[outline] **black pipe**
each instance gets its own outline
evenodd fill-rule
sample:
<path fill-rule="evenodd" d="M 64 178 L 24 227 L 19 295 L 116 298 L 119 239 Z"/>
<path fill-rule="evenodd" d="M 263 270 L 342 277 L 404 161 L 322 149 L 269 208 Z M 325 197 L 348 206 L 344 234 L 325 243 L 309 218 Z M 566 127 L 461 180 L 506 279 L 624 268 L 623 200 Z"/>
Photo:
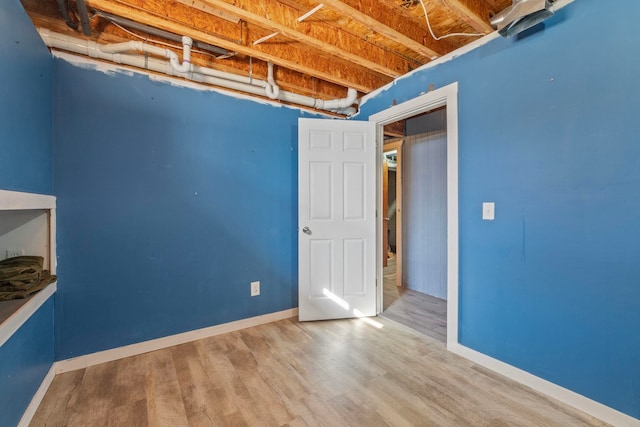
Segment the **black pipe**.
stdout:
<path fill-rule="evenodd" d="M 89 17 L 87 7 L 84 0 L 76 0 L 77 7 L 80 18 L 83 33 L 86 37 L 91 35 L 91 29 L 89 21 Z"/>
<path fill-rule="evenodd" d="M 70 19 L 68 8 L 66 0 L 57 0 L 59 11 L 61 15 L 67 26 L 75 30 L 79 29 L 78 28 L 78 24 Z"/>

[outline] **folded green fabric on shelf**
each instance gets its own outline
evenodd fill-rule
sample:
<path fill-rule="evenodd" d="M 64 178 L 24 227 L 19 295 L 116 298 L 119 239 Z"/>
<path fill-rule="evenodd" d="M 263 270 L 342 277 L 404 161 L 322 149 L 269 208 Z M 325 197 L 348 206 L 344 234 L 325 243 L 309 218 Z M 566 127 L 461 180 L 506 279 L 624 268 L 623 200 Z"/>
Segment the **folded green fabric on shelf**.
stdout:
<path fill-rule="evenodd" d="M 55 275 L 51 275 L 48 270 L 43 269 L 44 258 L 39 256 L 19 256 L 0 261 L 0 301 L 25 298 L 42 289 L 58 279 Z"/>
<path fill-rule="evenodd" d="M 43 270 L 44 258 L 40 256 L 19 256 L 10 258 L 0 261 L 0 282 L 9 281 L 38 281 L 41 271 Z"/>

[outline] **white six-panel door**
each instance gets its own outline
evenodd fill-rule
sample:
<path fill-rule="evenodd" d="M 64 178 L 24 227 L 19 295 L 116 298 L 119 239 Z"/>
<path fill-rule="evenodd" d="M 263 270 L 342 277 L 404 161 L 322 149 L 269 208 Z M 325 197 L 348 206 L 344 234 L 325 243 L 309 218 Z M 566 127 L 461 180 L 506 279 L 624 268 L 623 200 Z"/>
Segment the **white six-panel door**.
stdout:
<path fill-rule="evenodd" d="M 337 120 L 299 119 L 299 169 L 298 173 L 299 195 L 298 239 L 299 243 L 299 319 L 303 321 L 368 316 L 376 315 L 376 251 L 375 140 L 375 123 Z"/>

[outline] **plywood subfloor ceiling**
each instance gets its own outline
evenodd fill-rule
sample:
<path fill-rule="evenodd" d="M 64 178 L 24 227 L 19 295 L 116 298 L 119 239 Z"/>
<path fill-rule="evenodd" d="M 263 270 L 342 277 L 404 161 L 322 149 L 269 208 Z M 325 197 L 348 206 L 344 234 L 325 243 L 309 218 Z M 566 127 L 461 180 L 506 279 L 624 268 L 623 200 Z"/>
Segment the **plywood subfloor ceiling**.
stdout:
<path fill-rule="evenodd" d="M 194 47 L 199 52 L 192 55 L 192 64 L 262 80 L 267 80 L 267 62 L 273 62 L 275 81 L 282 91 L 320 99 L 345 98 L 348 88 L 356 89 L 360 97 L 421 66 L 479 38 L 456 36 L 435 40 L 429 32 L 423 7 L 419 0 L 145 0 L 85 0 L 91 35 L 84 35 L 76 0 L 22 0 L 24 7 L 37 27 L 105 44 L 141 39 L 150 44 L 167 43 L 182 59 L 182 48 L 179 42 L 169 40 L 122 23 L 121 18 L 180 36 L 187 35 L 195 41 L 217 47 L 221 50 L 208 51 Z M 423 0 L 432 29 L 437 37 L 455 33 L 487 34 L 494 31 L 489 22 L 491 16 L 509 6 L 512 0 Z M 68 7 L 68 25 L 62 17 L 60 6 Z"/>

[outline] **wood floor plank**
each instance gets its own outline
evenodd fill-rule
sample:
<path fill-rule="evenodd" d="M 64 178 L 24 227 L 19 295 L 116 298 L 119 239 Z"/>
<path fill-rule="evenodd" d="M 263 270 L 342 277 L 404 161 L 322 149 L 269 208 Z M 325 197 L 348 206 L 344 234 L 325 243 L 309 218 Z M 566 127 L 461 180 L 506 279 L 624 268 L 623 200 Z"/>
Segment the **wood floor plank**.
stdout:
<path fill-rule="evenodd" d="M 146 399 L 145 380 L 146 382 L 146 365 L 145 358 L 141 357 L 129 357 L 114 362 L 115 370 L 112 386 L 110 407 L 116 408 L 119 407 L 135 407 L 136 403 Z"/>
<path fill-rule="evenodd" d="M 546 397 L 447 351 L 440 341 L 380 316 L 381 330 L 358 319 L 303 323 L 290 319 L 218 336 L 57 376 L 54 380 L 32 422 L 32 426 L 188 426 L 456 426 L 602 426 L 606 424 L 561 403 Z"/>
<path fill-rule="evenodd" d="M 346 425 L 346 422 L 319 396 L 315 394 L 310 394 L 294 401 L 290 401 L 290 410 L 297 415 L 297 419 L 303 420 L 307 426 L 314 427 L 337 425 Z"/>
<path fill-rule="evenodd" d="M 149 426 L 189 426 L 189 422 L 181 395 L 180 385 L 178 381 L 170 350 L 165 348 L 164 350 L 148 353 L 144 355 L 147 360 L 147 370 L 145 378 L 147 400 L 148 404 L 147 409 Z"/>
<path fill-rule="evenodd" d="M 72 398 L 77 395 L 77 390 L 79 389 L 85 370 L 83 369 L 57 375 L 47 391 L 47 396 L 59 396 L 59 398 L 53 399 L 43 399 L 39 407 L 30 424 L 33 426 L 58 426 L 67 425 L 71 407 L 69 403 Z"/>
<path fill-rule="evenodd" d="M 304 420 L 300 418 L 297 418 L 288 423 L 283 425 L 283 427 L 307 427 L 308 425 Z"/>
<path fill-rule="evenodd" d="M 239 414 L 241 409 L 235 396 L 236 385 L 240 383 L 233 366 L 226 356 L 226 352 L 220 345 L 223 340 L 205 339 L 195 343 L 198 355 L 208 376 L 214 381 L 215 403 L 216 411 L 224 417 L 230 417 L 235 419 L 235 414 Z"/>
<path fill-rule="evenodd" d="M 144 426 L 148 425 L 148 421 L 147 404 L 146 399 L 142 399 L 116 407 L 110 411 L 108 425 L 109 427 L 132 426 Z"/>
<path fill-rule="evenodd" d="M 218 393 L 214 384 L 200 358 L 197 347 L 197 343 L 188 343 L 171 348 L 171 352 L 186 412 L 190 425 L 196 425 L 200 426 L 215 425 L 221 421 L 222 407 L 218 399 Z"/>
<path fill-rule="evenodd" d="M 435 338 L 446 345 L 446 301 L 414 290 L 396 286 L 396 257 L 388 259 L 388 263 L 383 272 L 383 311 L 382 315 L 431 337 Z"/>
<path fill-rule="evenodd" d="M 373 408 L 369 407 L 359 400 L 358 400 L 356 392 L 348 395 L 344 394 L 333 398 L 328 402 L 334 410 L 351 426 L 389 427 L 390 426 Z"/>
<path fill-rule="evenodd" d="M 108 424 L 110 407 L 113 397 L 113 387 L 116 371 L 116 363 L 111 364 L 102 364 L 86 368 L 80 384 L 80 387 L 70 401 L 72 405 L 72 410 L 67 421 L 67 426 L 103 426 Z"/>

